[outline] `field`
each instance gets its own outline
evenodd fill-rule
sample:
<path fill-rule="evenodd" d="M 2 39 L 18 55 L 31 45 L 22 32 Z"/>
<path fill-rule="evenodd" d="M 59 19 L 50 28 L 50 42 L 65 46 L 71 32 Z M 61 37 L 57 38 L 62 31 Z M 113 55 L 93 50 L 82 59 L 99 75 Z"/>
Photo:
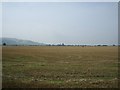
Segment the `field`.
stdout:
<path fill-rule="evenodd" d="M 3 88 L 17 88 L 15 87 L 22 88 L 116 88 L 118 87 L 117 83 L 118 67 L 118 47 L 114 46 L 114 47 L 110 46 L 104 47 L 94 47 L 66 46 L 3 46 L 2 49 L 2 55 L 3 77 L 2 75 L 3 83 Z"/>

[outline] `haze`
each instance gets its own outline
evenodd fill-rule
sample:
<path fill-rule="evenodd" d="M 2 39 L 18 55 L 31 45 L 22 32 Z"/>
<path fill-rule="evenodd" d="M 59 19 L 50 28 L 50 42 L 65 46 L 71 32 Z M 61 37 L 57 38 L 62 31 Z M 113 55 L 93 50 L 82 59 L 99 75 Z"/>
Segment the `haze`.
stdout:
<path fill-rule="evenodd" d="M 42 43 L 59 44 L 57 43 L 74 44 L 117 44 L 118 42 L 118 3 L 116 2 L 97 3 L 93 2 L 89 3 L 75 2 L 77 3 L 71 2 L 43 2 L 35 3 L 31 2 L 27 3 L 20 2 L 18 3 L 12 2 L 2 3 L 2 11 L 3 9 L 2 16 L 3 14 L 2 21 L 3 26 L 2 37 L 18 38 L 21 39 L 31 40 Z"/>

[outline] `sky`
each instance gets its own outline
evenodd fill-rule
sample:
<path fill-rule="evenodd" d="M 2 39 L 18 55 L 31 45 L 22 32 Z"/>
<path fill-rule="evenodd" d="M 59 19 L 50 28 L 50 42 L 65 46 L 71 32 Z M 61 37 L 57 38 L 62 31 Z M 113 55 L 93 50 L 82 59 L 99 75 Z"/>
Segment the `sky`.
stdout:
<path fill-rule="evenodd" d="M 118 3 L 116 2 L 83 2 L 33 2 L 15 2 L 7 2 L 2 4 L 2 37 L 16 38 L 21 39 L 31 40 L 42 43 L 59 44 L 59 43 L 72 44 L 117 44 L 118 42 Z"/>

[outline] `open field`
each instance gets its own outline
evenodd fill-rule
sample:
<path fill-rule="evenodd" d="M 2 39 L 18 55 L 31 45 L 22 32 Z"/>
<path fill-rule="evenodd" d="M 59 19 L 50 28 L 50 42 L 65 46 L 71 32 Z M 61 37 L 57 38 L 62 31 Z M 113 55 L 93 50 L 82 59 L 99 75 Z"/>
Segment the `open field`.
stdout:
<path fill-rule="evenodd" d="M 26 88 L 58 88 L 84 88 L 89 87 L 94 88 L 113 88 L 117 87 L 117 83 L 118 65 L 118 48 L 116 47 L 84 47 L 58 46 L 30 46 L 6 46 L 2 48 L 2 54 L 3 74 L 3 88 L 13 87 Z"/>

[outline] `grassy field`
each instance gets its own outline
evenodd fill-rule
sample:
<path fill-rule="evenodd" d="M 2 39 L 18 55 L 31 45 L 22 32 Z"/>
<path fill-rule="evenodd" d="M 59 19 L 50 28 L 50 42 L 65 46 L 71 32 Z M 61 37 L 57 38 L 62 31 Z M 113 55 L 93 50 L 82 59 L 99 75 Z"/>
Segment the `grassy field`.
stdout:
<path fill-rule="evenodd" d="M 6 46 L 2 48 L 2 56 L 3 76 L 3 88 L 8 88 L 12 87 L 12 88 L 16 87 L 21 88 L 116 88 L 117 86 L 118 63 L 118 48 L 116 47 L 81 47 L 75 46 L 77 47 L 67 46 L 18 46 Z"/>

